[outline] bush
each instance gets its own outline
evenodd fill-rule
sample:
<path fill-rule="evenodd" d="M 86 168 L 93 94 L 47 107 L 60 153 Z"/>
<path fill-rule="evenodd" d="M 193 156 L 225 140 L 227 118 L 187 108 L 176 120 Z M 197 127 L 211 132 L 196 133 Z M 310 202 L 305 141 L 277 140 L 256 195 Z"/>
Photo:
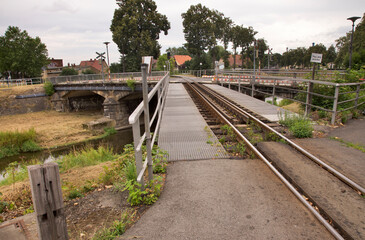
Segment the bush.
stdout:
<path fill-rule="evenodd" d="M 279 117 L 279 123 L 289 128 L 289 130 L 295 137 L 299 138 L 303 138 L 312 137 L 312 133 L 313 129 L 310 119 L 305 117 L 305 116 L 293 114 L 288 114 L 286 111 L 284 117 L 281 114 Z"/>
<path fill-rule="evenodd" d="M 55 91 L 52 82 L 48 81 L 46 81 L 43 86 L 46 94 L 49 96 L 53 95 Z"/>
<path fill-rule="evenodd" d="M 126 81 L 127 85 L 133 92 L 135 90 L 135 86 L 136 82 L 134 79 L 129 79 L 127 80 Z"/>
<path fill-rule="evenodd" d="M 300 122 L 295 122 L 289 129 L 296 138 L 308 138 L 312 137 L 312 134 L 313 128 L 311 125 L 310 120 L 309 122 L 305 121 L 298 121 Z"/>

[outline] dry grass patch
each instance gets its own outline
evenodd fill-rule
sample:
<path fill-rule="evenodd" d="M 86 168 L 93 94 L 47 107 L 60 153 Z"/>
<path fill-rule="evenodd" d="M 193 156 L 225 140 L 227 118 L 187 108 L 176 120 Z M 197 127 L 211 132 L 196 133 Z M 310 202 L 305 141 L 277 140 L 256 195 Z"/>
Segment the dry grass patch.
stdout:
<path fill-rule="evenodd" d="M 96 119 L 102 117 L 102 114 L 98 113 L 82 112 L 65 113 L 53 111 L 45 111 L 39 112 L 4 116 L 0 116 L 0 131 L 13 131 L 17 130 L 21 131 L 33 128 L 35 129 L 39 137 L 39 143 L 41 147 L 49 148 L 49 147 L 61 145 L 85 140 L 93 136 L 91 132 L 82 128 L 82 124 Z"/>

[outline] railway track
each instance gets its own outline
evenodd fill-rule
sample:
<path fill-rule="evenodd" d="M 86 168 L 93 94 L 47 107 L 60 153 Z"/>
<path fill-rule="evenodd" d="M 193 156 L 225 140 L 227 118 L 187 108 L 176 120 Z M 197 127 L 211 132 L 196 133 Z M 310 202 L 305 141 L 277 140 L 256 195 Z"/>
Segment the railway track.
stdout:
<path fill-rule="evenodd" d="M 264 153 L 257 149 L 255 137 L 262 135 L 260 140 L 271 140 L 284 142 L 307 159 L 314 162 L 324 171 L 328 171 L 333 176 L 351 188 L 353 192 L 361 199 L 360 195 L 364 195 L 365 191 L 363 187 L 329 165 L 319 159 L 298 145 L 275 129 L 278 125 L 269 121 L 261 116 L 249 111 L 241 106 L 239 106 L 226 97 L 219 94 L 204 85 L 195 82 L 193 83 L 187 78 L 185 78 L 186 82 L 185 86 L 187 90 L 205 119 L 214 132 L 221 136 L 224 131 L 229 134 L 229 141 L 237 140 L 236 145 L 231 144 L 227 150 L 235 150 L 236 154 L 245 157 L 244 155 L 259 158 L 270 168 L 293 193 L 317 218 L 329 231 L 337 239 L 357 239 L 358 235 L 354 236 L 348 228 L 343 226 L 342 220 L 338 220 L 330 211 L 328 212 L 326 206 L 316 199 L 297 183 L 274 162 L 266 157 Z M 221 140 L 225 137 L 219 137 Z M 327 200 L 332 202 L 332 199 Z"/>

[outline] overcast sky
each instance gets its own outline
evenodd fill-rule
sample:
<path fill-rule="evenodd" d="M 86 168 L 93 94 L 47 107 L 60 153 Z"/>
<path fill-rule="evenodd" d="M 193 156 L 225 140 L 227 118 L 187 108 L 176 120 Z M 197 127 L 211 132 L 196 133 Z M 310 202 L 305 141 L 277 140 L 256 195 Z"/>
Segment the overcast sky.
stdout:
<path fill-rule="evenodd" d="M 365 11 L 365 0 L 231 0 L 208 0 L 204 1 L 184 0 L 155 0 L 159 12 L 167 16 L 171 24 L 171 28 L 167 36 L 161 34 L 159 42 L 162 46 L 161 52 L 164 53 L 168 47 L 180 47 L 185 42 L 183 32 L 181 13 L 186 12 L 190 6 L 200 3 L 211 9 L 216 9 L 232 19 L 236 25 L 252 26 L 258 32 L 257 37 L 266 39 L 269 46 L 276 52 L 282 53 L 286 48 L 309 47 L 313 42 L 322 43 L 328 47 L 338 38 L 344 35 L 351 30 L 351 22 L 345 19 L 352 16 L 358 16 L 362 17 Z M 79 64 L 81 60 L 85 60 L 96 57 L 95 52 L 106 52 L 103 42 L 107 41 L 112 42 L 109 46 L 110 62 L 119 62 L 118 48 L 112 40 L 112 35 L 109 29 L 114 11 L 118 7 L 115 0 L 76 0 L 72 1 L 60 0 L 0 0 L 1 5 L 0 14 L 0 35 L 3 36 L 8 26 L 17 26 L 22 30 L 26 30 L 31 37 L 39 36 L 47 46 L 49 58 L 62 58 L 65 66 L 69 63 Z"/>

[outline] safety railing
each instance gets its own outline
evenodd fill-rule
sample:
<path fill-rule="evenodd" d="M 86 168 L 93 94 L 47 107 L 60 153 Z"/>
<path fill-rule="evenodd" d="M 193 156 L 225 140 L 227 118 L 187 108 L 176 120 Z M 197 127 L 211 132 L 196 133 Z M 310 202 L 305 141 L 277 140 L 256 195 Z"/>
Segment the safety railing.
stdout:
<path fill-rule="evenodd" d="M 335 124 L 337 114 L 346 111 L 357 108 L 365 103 L 365 82 L 347 83 L 337 83 L 326 81 L 309 80 L 301 78 L 279 77 L 259 75 L 244 74 L 240 73 L 224 72 L 213 78 L 213 81 L 216 81 L 223 86 L 234 89 L 240 92 L 245 92 L 252 96 L 258 93 L 268 97 L 272 97 L 272 104 L 274 104 L 277 97 L 290 100 L 305 105 L 305 116 L 310 113 L 312 108 L 331 113 L 331 125 Z M 300 95 L 302 97 L 291 98 L 286 96 L 278 95 L 279 91 L 284 92 L 284 91 L 293 93 L 296 96 Z M 321 107 L 312 103 L 316 97 L 316 102 L 322 102 Z"/>
<path fill-rule="evenodd" d="M 128 122 L 132 125 L 135 154 L 136 167 L 137 173 L 137 182 L 141 184 L 142 188 L 144 188 L 144 173 L 148 168 L 148 173 L 149 181 L 153 179 L 152 149 L 157 139 L 160 127 L 163 109 L 164 109 L 169 83 L 169 73 L 166 72 L 162 79 L 158 82 L 152 90 L 148 94 L 147 75 L 147 65 L 142 63 L 141 72 L 142 78 L 143 100 L 130 116 Z M 149 104 L 151 100 L 157 93 L 157 107 L 150 119 Z M 141 135 L 140 126 L 142 113 L 144 116 L 144 123 L 145 129 L 143 134 Z M 142 148 L 145 141 L 147 154 L 145 159 L 143 159 L 143 153 Z M 151 138 L 150 127 L 156 124 L 152 140 Z"/>
<path fill-rule="evenodd" d="M 127 73 L 111 73 L 110 76 L 110 81 L 108 74 L 84 74 L 78 75 L 64 76 L 52 77 L 47 79 L 53 83 L 53 84 L 68 83 L 72 82 L 93 81 L 102 81 L 106 82 L 111 81 L 122 81 L 130 79 L 139 80 L 142 78 L 141 72 L 129 72 Z M 165 72 L 161 71 L 152 71 L 148 76 L 149 79 L 159 80 L 158 76 L 159 77 L 165 76 Z M 157 77 L 155 78 L 152 77 Z"/>
<path fill-rule="evenodd" d="M 42 84 L 44 83 L 44 79 L 40 78 L 25 78 L 21 79 L 0 79 L 0 87 L 9 87 L 18 86 L 29 85 Z"/>

